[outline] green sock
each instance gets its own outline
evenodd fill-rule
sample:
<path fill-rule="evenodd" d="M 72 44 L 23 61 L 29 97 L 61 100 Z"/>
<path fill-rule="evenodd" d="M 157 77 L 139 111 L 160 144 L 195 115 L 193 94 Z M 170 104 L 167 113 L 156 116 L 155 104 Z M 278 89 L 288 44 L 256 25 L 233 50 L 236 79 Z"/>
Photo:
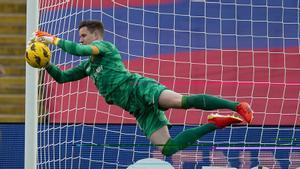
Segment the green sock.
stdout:
<path fill-rule="evenodd" d="M 170 138 L 164 146 L 162 152 L 165 156 L 169 156 L 193 144 L 200 138 L 204 135 L 213 131 L 218 128 L 214 125 L 215 124 L 209 123 L 207 124 L 186 130 L 178 134 L 174 139 Z"/>
<path fill-rule="evenodd" d="M 230 110 L 236 111 L 236 107 L 239 103 L 238 102 L 234 102 L 216 97 L 210 95 L 198 94 L 199 95 L 183 96 L 182 99 L 182 108 L 187 109 L 191 108 L 195 108 L 205 110 L 228 109 L 232 109 Z"/>

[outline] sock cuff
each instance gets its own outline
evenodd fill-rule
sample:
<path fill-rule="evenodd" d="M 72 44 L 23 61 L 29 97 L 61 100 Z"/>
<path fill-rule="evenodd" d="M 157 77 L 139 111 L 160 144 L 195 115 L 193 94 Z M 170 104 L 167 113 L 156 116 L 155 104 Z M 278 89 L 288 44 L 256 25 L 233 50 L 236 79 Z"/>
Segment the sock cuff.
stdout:
<path fill-rule="evenodd" d="M 188 96 L 182 96 L 181 106 L 184 110 L 185 109 L 189 108 L 188 103 L 187 99 L 188 101 Z"/>
<path fill-rule="evenodd" d="M 166 156 L 169 156 L 173 154 L 173 153 L 170 148 L 172 146 L 169 146 L 173 144 L 173 141 L 171 137 L 165 144 L 162 150 L 162 154 Z"/>
<path fill-rule="evenodd" d="M 235 101 L 234 106 L 235 107 L 231 108 L 232 110 L 237 112 L 237 107 L 240 103 L 241 102 L 236 102 Z"/>
<path fill-rule="evenodd" d="M 211 132 L 217 129 L 218 128 L 216 124 L 212 123 L 207 123 L 206 125 L 208 130 L 210 130 L 210 132 Z"/>

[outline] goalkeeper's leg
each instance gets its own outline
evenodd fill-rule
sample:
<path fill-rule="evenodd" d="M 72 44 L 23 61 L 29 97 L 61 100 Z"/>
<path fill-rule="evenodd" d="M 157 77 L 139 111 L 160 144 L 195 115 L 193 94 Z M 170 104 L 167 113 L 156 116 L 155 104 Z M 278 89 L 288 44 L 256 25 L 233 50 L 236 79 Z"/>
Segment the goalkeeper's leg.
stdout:
<path fill-rule="evenodd" d="M 234 116 L 225 116 L 212 114 L 208 116 L 208 121 L 209 123 L 204 125 L 186 130 L 180 133 L 173 139 L 170 137 L 169 132 L 167 126 L 164 126 L 156 131 L 151 135 L 150 140 L 153 144 L 157 145 L 164 155 L 169 156 L 192 145 L 200 138 L 206 134 L 211 132 L 218 128 L 223 128 L 229 125 L 242 122 L 243 121 L 239 118 Z"/>
<path fill-rule="evenodd" d="M 244 102 L 238 103 L 240 102 L 234 102 L 213 96 L 204 94 L 200 94 L 187 96 L 183 96 L 180 94 L 170 90 L 164 90 L 161 94 L 159 98 L 159 103 L 160 107 L 165 108 L 180 108 L 184 109 L 195 108 L 205 110 L 227 109 L 229 109 L 237 112 L 238 113 L 249 123 L 252 121 L 253 117 L 253 112 L 250 107 L 248 103 Z"/>

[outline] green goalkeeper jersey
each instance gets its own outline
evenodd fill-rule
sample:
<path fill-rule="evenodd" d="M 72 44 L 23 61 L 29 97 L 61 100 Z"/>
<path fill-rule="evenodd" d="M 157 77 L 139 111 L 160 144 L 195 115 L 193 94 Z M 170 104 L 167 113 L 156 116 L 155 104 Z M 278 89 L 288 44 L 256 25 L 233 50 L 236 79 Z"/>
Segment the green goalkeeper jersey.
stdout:
<path fill-rule="evenodd" d="M 120 55 L 117 48 L 112 43 L 105 41 L 94 41 L 91 45 L 96 46 L 100 51 L 99 55 L 95 56 L 89 56 L 88 60 L 82 62 L 79 66 L 75 67 L 63 72 L 59 70 L 56 66 L 52 64 L 47 67 L 48 73 L 57 81 L 61 83 L 78 80 L 83 78 L 87 76 L 90 76 L 102 96 L 106 98 L 109 95 L 132 75 L 125 67 L 123 63 Z M 60 40 L 58 46 L 69 53 L 76 55 L 86 55 L 91 53 L 86 49 L 85 49 L 86 45 L 82 45 L 74 43 L 70 41 L 64 40 Z M 82 53 L 83 50 L 87 50 L 86 51 Z"/>
<path fill-rule="evenodd" d="M 131 74 L 125 67 L 122 61 L 122 59 L 117 48 L 112 43 L 104 41 L 96 41 L 91 44 L 99 48 L 100 54 L 97 56 L 91 56 L 87 62 L 86 71 L 87 73 L 92 79 L 100 92 L 101 95 L 105 97 L 111 93 L 131 76 Z"/>
<path fill-rule="evenodd" d="M 103 41 L 96 41 L 91 44 L 97 47 L 100 52 L 97 56 L 90 56 L 88 60 L 82 62 L 77 66 L 62 72 L 57 66 L 50 64 L 46 69 L 49 74 L 58 82 L 61 83 L 79 80 L 87 76 L 91 77 L 99 91 L 99 92 L 105 99 L 106 103 L 117 105 L 129 112 L 136 118 L 140 127 L 149 139 L 153 132 L 165 125 L 170 125 L 164 113 L 164 109 L 160 108 L 158 103 L 161 92 L 167 89 L 165 86 L 150 78 L 147 78 L 137 74 L 132 74 L 125 68 L 120 55 L 116 47 L 109 42 Z M 68 53 L 80 56 L 87 56 L 92 54 L 92 48 L 88 45 L 82 45 L 65 40 L 60 40 L 58 46 Z"/>

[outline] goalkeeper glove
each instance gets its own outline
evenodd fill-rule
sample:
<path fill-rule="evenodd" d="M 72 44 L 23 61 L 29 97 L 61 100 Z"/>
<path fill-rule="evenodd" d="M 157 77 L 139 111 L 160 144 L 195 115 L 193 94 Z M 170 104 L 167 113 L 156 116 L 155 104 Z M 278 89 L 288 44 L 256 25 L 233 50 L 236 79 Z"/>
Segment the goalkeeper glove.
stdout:
<path fill-rule="evenodd" d="M 29 40 L 28 42 L 27 40 L 26 48 L 30 46 L 32 43 L 36 42 L 36 38 L 35 33 L 33 33 Z"/>
<path fill-rule="evenodd" d="M 55 37 L 55 36 L 50 34 L 46 32 L 40 31 L 36 31 L 34 34 L 36 38 L 36 41 L 42 42 L 46 44 L 49 44 L 58 45 L 58 43 L 60 39 L 60 38 Z"/>

